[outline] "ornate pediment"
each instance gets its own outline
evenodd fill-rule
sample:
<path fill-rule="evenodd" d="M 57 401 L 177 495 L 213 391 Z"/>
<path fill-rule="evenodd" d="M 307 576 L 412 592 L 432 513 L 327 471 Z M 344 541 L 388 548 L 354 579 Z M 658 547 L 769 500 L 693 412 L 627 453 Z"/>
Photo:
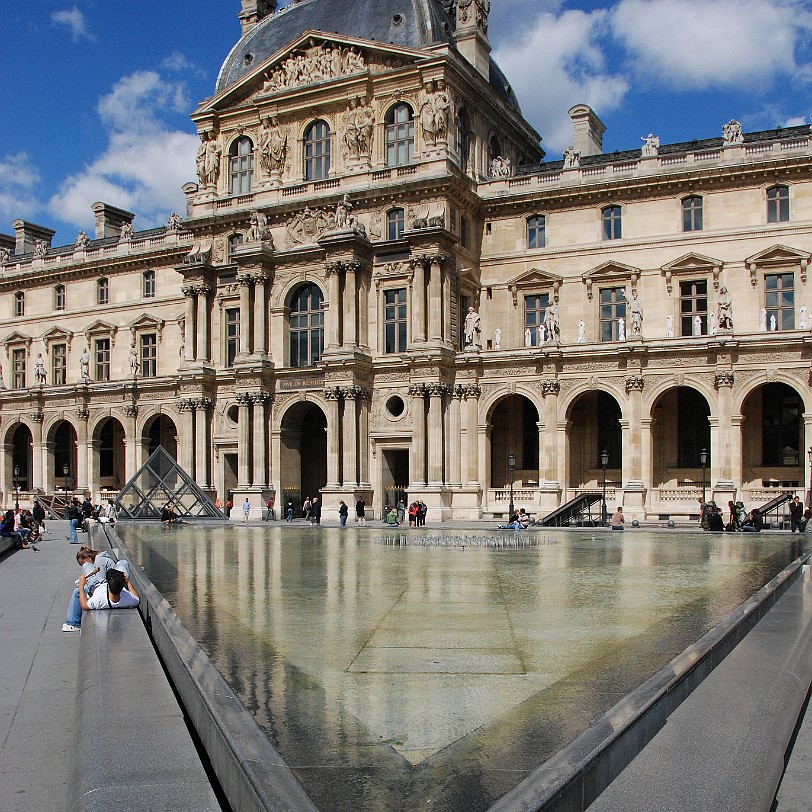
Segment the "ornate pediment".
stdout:
<path fill-rule="evenodd" d="M 109 337 L 111 340 L 111 345 L 115 343 L 115 336 L 118 330 L 117 327 L 101 320 L 97 320 L 83 330 L 88 346 L 94 337 Z"/>
<path fill-rule="evenodd" d="M 562 282 L 562 277 L 534 268 L 508 281 L 508 288 L 511 293 L 514 307 L 518 306 L 518 296 L 519 290 L 553 288 L 553 297 L 557 299 L 559 289 Z"/>
<path fill-rule="evenodd" d="M 41 340 L 44 344 L 46 348 L 46 352 L 50 353 L 51 345 L 64 343 L 69 349 L 74 334 L 72 332 L 59 327 L 52 327 L 41 336 Z"/>
<path fill-rule="evenodd" d="M 782 267 L 792 270 L 796 267 L 800 268 L 802 283 L 806 284 L 807 270 L 810 258 L 810 253 L 777 244 L 758 253 L 746 259 L 745 263 L 750 273 L 751 283 L 755 288 L 758 269 L 773 269 Z"/>
<path fill-rule="evenodd" d="M 23 334 L 15 330 L 2 341 L 5 348 L 7 357 L 10 357 L 10 352 L 11 348 L 20 348 L 24 346 L 28 351 L 32 342 L 32 337 Z"/>
<path fill-rule="evenodd" d="M 694 253 L 690 253 L 662 266 L 661 271 L 665 279 L 668 293 L 672 293 L 672 276 L 677 275 L 691 275 L 712 273 L 714 289 L 719 290 L 719 279 L 723 264 L 722 261 Z"/>
<path fill-rule="evenodd" d="M 133 341 L 139 333 L 150 332 L 156 332 L 160 342 L 162 335 L 162 331 L 165 323 L 164 320 L 145 314 L 143 314 L 128 325 Z"/>
<path fill-rule="evenodd" d="M 593 297 L 593 285 L 610 282 L 623 283 L 630 282 L 632 291 L 636 290 L 641 270 L 613 261 L 609 261 L 582 275 L 582 280 L 586 286 L 589 300 Z"/>

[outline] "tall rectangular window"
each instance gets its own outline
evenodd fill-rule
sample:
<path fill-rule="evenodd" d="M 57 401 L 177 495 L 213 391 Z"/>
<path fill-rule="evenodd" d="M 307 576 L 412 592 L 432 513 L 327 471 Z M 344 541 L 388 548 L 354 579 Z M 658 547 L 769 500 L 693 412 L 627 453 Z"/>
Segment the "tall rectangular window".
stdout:
<path fill-rule="evenodd" d="M 157 338 L 156 334 L 145 334 L 140 337 L 140 355 L 141 373 L 142 377 L 149 378 L 157 376 Z"/>
<path fill-rule="evenodd" d="M 15 294 L 15 316 L 25 316 L 25 296 L 24 292 L 20 291 Z"/>
<path fill-rule="evenodd" d="M 784 185 L 777 185 L 767 189 L 767 219 L 768 223 L 788 222 L 790 218 L 789 205 L 789 187 Z"/>
<path fill-rule="evenodd" d="M 54 344 L 51 349 L 52 369 L 52 380 L 54 385 L 58 386 L 66 384 L 67 356 L 67 348 L 65 344 Z"/>
<path fill-rule="evenodd" d="M 54 309 L 58 311 L 63 311 L 66 307 L 66 291 L 65 286 L 60 284 L 54 288 Z"/>
<path fill-rule="evenodd" d="M 154 298 L 156 294 L 156 275 L 154 270 L 148 270 L 143 273 L 143 298 Z"/>
<path fill-rule="evenodd" d="M 97 282 L 97 303 L 100 305 L 104 305 L 108 303 L 109 299 L 109 281 L 105 278 L 100 278 Z"/>
<path fill-rule="evenodd" d="M 601 341 L 617 341 L 619 337 L 619 319 L 623 318 L 625 324 L 626 316 L 626 299 L 624 286 L 623 287 L 600 289 L 600 321 Z"/>
<path fill-rule="evenodd" d="M 25 349 L 14 349 L 12 352 L 12 385 L 14 389 L 20 389 L 25 387 L 26 383 L 26 353 Z"/>
<path fill-rule="evenodd" d="M 703 198 L 697 195 L 693 195 L 682 199 L 683 230 L 686 232 L 703 230 Z"/>
<path fill-rule="evenodd" d="M 233 143 L 230 149 L 230 160 L 231 192 L 233 196 L 246 195 L 252 192 L 254 165 L 253 143 L 248 137 L 242 136 Z"/>
<path fill-rule="evenodd" d="M 389 240 L 397 240 L 402 238 L 405 228 L 405 211 L 401 208 L 391 209 L 387 214 L 387 235 Z"/>
<path fill-rule="evenodd" d="M 110 338 L 103 338 L 101 339 L 96 339 L 94 346 L 95 350 L 95 380 L 101 382 L 110 380 Z"/>
<path fill-rule="evenodd" d="M 385 353 L 397 353 L 405 351 L 407 339 L 407 309 L 406 288 L 385 291 Z"/>
<path fill-rule="evenodd" d="M 622 239 L 622 215 L 620 206 L 607 206 L 602 211 L 602 234 L 604 240 Z"/>
<path fill-rule="evenodd" d="M 527 295 L 525 298 L 525 315 L 524 322 L 525 326 L 524 343 L 525 346 L 539 346 L 541 342 L 540 328 L 544 321 L 544 314 L 550 300 L 549 293 Z"/>
<path fill-rule="evenodd" d="M 546 244 L 546 220 L 545 216 L 539 215 L 531 216 L 527 221 L 527 243 L 529 249 L 535 249 L 544 248 Z"/>
<path fill-rule="evenodd" d="M 312 181 L 326 179 L 329 175 L 331 160 L 331 138 L 329 125 L 323 121 L 316 121 L 308 129 L 305 136 L 305 180 Z"/>
<path fill-rule="evenodd" d="M 225 348 L 226 356 L 226 367 L 233 367 L 234 363 L 239 347 L 240 317 L 240 312 L 239 308 L 230 308 L 225 310 L 226 328 L 226 344 Z"/>
<path fill-rule="evenodd" d="M 707 280 L 693 280 L 680 282 L 680 304 L 681 336 L 691 336 L 696 334 L 695 321 L 698 315 L 700 322 L 700 329 L 699 334 L 706 335 L 708 331 L 707 326 L 708 313 L 707 306 Z"/>
<path fill-rule="evenodd" d="M 765 297 L 766 321 L 768 329 L 773 329 L 773 318 L 775 322 L 775 330 L 794 330 L 794 273 L 789 273 L 765 275 Z"/>
<path fill-rule="evenodd" d="M 414 127 L 413 112 L 408 105 L 400 103 L 388 111 L 385 117 L 385 132 L 386 166 L 403 166 L 412 163 L 414 148 Z"/>

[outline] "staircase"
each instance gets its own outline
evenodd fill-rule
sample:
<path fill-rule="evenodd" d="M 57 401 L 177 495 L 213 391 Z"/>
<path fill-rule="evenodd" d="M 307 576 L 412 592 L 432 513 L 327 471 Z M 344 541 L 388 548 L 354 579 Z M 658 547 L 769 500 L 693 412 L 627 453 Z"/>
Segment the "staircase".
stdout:
<path fill-rule="evenodd" d="M 601 506 L 603 498 L 600 491 L 580 494 L 540 520 L 535 524 L 547 527 L 592 526 L 602 525 L 601 514 Z"/>

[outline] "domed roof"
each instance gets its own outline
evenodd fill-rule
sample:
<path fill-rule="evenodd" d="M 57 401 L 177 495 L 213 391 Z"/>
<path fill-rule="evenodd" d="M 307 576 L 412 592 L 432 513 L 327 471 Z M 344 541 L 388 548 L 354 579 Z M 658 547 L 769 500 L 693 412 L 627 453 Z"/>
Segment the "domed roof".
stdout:
<path fill-rule="evenodd" d="M 229 54 L 220 71 L 216 86 L 218 94 L 238 81 L 266 59 L 307 31 L 320 31 L 330 34 L 337 34 L 417 49 L 453 41 L 454 21 L 446 12 L 439 0 L 298 0 L 285 8 L 265 18 L 242 37 Z M 519 107 L 514 94 L 498 66 L 491 60 L 490 81 L 495 90 L 518 111 Z"/>

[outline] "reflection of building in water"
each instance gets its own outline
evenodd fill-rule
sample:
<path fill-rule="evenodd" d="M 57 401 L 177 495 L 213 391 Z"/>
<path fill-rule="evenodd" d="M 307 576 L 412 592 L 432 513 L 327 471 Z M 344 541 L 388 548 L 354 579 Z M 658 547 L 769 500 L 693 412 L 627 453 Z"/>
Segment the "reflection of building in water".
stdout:
<path fill-rule="evenodd" d="M 156 229 L 134 231 L 132 213 L 97 202 L 93 237 L 52 248 L 50 228 L 14 220 L 14 236 L 0 235 L 2 342 L 0 489 L 7 502 L 17 468 L 23 492 L 70 490 L 101 498 L 122 486 L 160 443 L 206 488 L 239 506 L 248 495 L 255 517 L 273 493 L 277 508 L 320 494 L 328 521 L 342 499 L 351 506 L 360 496 L 377 516 L 388 499 L 422 499 L 432 520 L 502 514 L 508 508 L 511 470 L 515 503 L 540 514 L 606 482 L 609 502 L 624 505 L 629 518 L 695 515 L 705 473 L 711 498 L 759 504 L 781 489 L 800 490 L 810 479 L 807 332 L 795 310 L 806 301 L 808 263 L 812 254 L 809 127 L 743 134 L 735 120 L 705 140 L 667 145 L 656 135 L 627 134 L 633 150 L 603 154 L 603 123 L 586 105 L 573 106 L 570 160 L 547 160 L 504 75 L 488 58 L 486 3 L 452 15 L 434 0 L 355 2 L 352 16 L 338 0 L 298 3 L 271 14 L 272 4 L 243 0 L 243 37 L 226 59 L 213 94 L 191 115 L 201 137 L 196 181 L 186 184 L 187 210 Z M 550 306 L 557 307 L 560 336 L 540 329 Z M 475 314 L 480 338 L 465 342 L 465 314 Z M 35 387 L 35 358 L 44 358 L 45 375 Z M 372 20 L 385 21 L 389 34 L 379 37 Z M 633 300 L 646 317 L 631 321 Z"/>
<path fill-rule="evenodd" d="M 789 544 L 775 557 L 775 544 L 764 535 L 745 545 L 726 536 L 684 535 L 676 546 L 670 536 L 642 531 L 626 542 L 557 531 L 556 544 L 511 550 L 469 545 L 466 550 L 426 546 L 399 549 L 363 533 L 333 529 L 314 535 L 309 528 L 243 529 L 210 528 L 155 531 L 129 526 L 119 529 L 124 541 L 273 741 L 320 808 L 399 809 L 405 806 L 384 799 L 405 797 L 417 785 L 444 785 L 450 796 L 461 797 L 495 762 L 538 763 L 592 723 L 627 688 L 637 687 L 796 557 Z M 487 785 L 482 796 L 494 800 L 524 776 L 512 768 L 504 779 Z M 377 778 L 371 785 L 351 778 L 357 770 L 374 769 Z M 317 801 L 323 792 L 333 792 L 332 803 L 322 808 Z M 295 770 L 301 764 L 330 765 L 327 770 Z M 377 802 L 358 802 L 358 792 L 370 791 Z M 531 741 L 543 749 L 531 753 L 526 749 Z"/>

